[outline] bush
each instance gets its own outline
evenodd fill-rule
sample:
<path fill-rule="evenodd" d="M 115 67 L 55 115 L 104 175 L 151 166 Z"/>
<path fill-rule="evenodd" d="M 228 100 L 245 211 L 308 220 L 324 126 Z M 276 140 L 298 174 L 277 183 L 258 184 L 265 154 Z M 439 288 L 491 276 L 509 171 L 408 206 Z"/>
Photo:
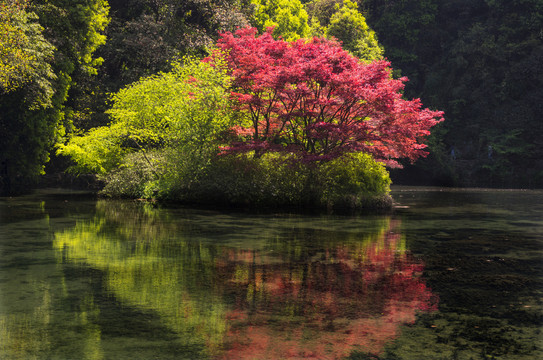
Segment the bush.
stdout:
<path fill-rule="evenodd" d="M 158 190 L 157 183 L 161 173 L 163 173 L 164 156 L 163 152 L 156 151 L 148 153 L 140 152 L 128 154 L 123 160 L 121 165 L 116 169 L 101 178 L 106 184 L 100 194 L 111 197 L 134 198 L 151 198 L 155 197 Z"/>
<path fill-rule="evenodd" d="M 221 156 L 210 156 L 206 160 L 193 154 L 188 156 L 179 154 L 178 161 L 171 161 L 175 171 L 169 173 L 160 183 L 159 197 L 164 200 L 192 203 L 229 205 L 274 206 L 285 206 L 299 202 L 296 195 L 301 192 L 301 183 L 296 180 L 304 177 L 298 165 L 286 158 L 277 154 L 267 154 L 257 160 L 249 154 L 245 154 Z"/>
<path fill-rule="evenodd" d="M 211 157 L 205 162 L 200 158 L 178 155 L 177 162 L 170 156 L 169 163 L 164 167 L 177 170 L 170 172 L 159 181 L 157 197 L 163 200 L 195 204 L 208 204 L 228 206 L 261 207 L 302 207 L 344 209 L 356 209 L 370 207 L 390 207 L 390 199 L 388 195 L 390 180 L 383 165 L 374 161 L 369 154 L 349 154 L 330 162 L 318 165 L 301 163 L 292 156 L 274 153 L 268 153 L 259 158 L 254 158 L 252 153 Z"/>
<path fill-rule="evenodd" d="M 167 148 L 177 148 L 187 153 L 187 148 L 191 148 L 198 152 L 203 148 L 212 148 L 216 150 L 222 134 L 234 125 L 226 91 L 229 87 L 231 79 L 226 73 L 226 69 L 220 59 L 212 65 L 188 57 L 184 62 L 173 62 L 171 71 L 144 78 L 122 89 L 112 97 L 113 106 L 108 112 L 111 116 L 111 122 L 108 126 L 98 127 L 78 136 L 74 136 L 64 145 L 58 145 L 58 154 L 71 157 L 75 163 L 72 171 L 82 173 L 92 173 L 101 174 L 130 172 L 131 161 L 142 155 L 127 157 L 128 153 L 156 151 L 158 149 L 168 152 Z"/>
<path fill-rule="evenodd" d="M 322 182 L 320 191 L 321 195 L 321 204 L 328 207 L 339 208 L 360 208 L 389 206 L 390 200 L 382 196 L 390 192 L 390 177 L 383 164 L 376 162 L 369 154 L 359 153 L 347 154 L 339 158 L 324 164 L 319 168 L 319 176 Z M 384 201 L 383 206 L 378 206 L 380 201 Z"/>

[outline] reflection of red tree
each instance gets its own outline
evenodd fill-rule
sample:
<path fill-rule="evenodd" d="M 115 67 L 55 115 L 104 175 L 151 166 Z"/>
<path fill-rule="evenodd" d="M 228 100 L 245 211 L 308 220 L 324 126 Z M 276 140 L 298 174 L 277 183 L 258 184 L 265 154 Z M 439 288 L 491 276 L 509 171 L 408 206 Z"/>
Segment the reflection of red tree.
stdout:
<path fill-rule="evenodd" d="M 227 359 L 300 359 L 304 358 L 335 359 L 347 356 L 354 350 L 377 354 L 381 353 L 385 345 L 399 335 L 400 325 L 414 323 L 418 311 L 435 311 L 437 307 L 437 298 L 419 277 L 424 265 L 416 262 L 401 246 L 400 236 L 390 231 L 374 241 L 366 241 L 359 249 L 336 248 L 318 256 L 306 254 L 308 261 L 278 263 L 261 258 L 257 253 L 249 251 L 231 252 L 229 256 L 236 266 L 231 279 L 235 289 L 236 309 L 229 314 L 228 349 L 223 356 Z"/>

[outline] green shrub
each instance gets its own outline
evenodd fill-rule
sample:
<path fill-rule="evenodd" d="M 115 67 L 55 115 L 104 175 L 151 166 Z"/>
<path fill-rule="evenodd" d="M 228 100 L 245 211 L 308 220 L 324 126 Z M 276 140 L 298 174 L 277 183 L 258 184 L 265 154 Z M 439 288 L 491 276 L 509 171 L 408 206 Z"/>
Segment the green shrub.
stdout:
<path fill-rule="evenodd" d="M 122 161 L 121 165 L 116 169 L 103 176 L 102 179 L 106 184 L 100 194 L 111 197 L 138 198 L 154 198 L 158 190 L 158 178 L 164 173 L 163 166 L 165 162 L 163 152 L 155 151 L 150 153 L 140 152 L 128 154 Z"/>
<path fill-rule="evenodd" d="M 167 200 L 194 203 L 233 205 L 268 206 L 279 206 L 294 205 L 300 200 L 296 197 L 302 193 L 303 178 L 304 174 L 298 165 L 283 156 L 276 154 L 267 154 L 257 160 L 249 154 L 210 157 L 206 160 L 192 156 L 179 156 L 179 160 L 175 165 L 176 171 L 169 173 L 160 183 L 160 198 Z"/>
<path fill-rule="evenodd" d="M 369 154 L 351 154 L 327 163 L 309 165 L 299 162 L 293 157 L 275 153 L 268 153 L 257 159 L 250 154 L 245 154 L 211 157 L 206 161 L 194 157 L 180 156 L 175 162 L 171 156 L 165 168 L 175 169 L 158 182 L 158 198 L 165 200 L 188 203 L 259 207 L 301 207 L 351 209 L 370 207 L 385 207 L 390 206 L 389 190 L 390 180 L 388 173 L 382 164 L 375 162 Z"/>
<path fill-rule="evenodd" d="M 351 208 L 375 207 L 375 201 L 386 201 L 383 205 L 387 205 L 388 200 L 381 197 L 390 191 L 390 185 L 391 181 L 388 173 L 384 165 L 375 161 L 371 155 L 362 153 L 345 154 L 344 156 L 322 165 L 319 170 L 319 177 L 322 183 L 321 194 L 321 204 L 328 207 Z"/>

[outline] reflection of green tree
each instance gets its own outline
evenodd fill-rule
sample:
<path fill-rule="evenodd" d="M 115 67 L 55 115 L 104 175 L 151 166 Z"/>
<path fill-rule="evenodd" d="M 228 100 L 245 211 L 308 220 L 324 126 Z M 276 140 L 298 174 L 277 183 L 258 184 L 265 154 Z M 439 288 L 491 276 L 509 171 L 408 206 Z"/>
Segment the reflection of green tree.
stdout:
<path fill-rule="evenodd" d="M 97 206 L 97 216 L 89 221 L 80 221 L 71 229 L 55 234 L 54 246 L 61 261 L 85 264 L 104 272 L 105 287 L 124 305 L 158 314 L 166 326 L 177 334 L 180 343 L 199 351 L 198 357 L 217 356 L 247 357 L 269 356 L 269 346 L 263 346 L 262 340 L 278 348 L 289 346 L 296 356 L 305 356 L 311 353 L 335 357 L 347 355 L 356 347 L 371 343 L 371 349 L 378 352 L 385 342 L 397 336 L 399 325 L 414 321 L 416 311 L 431 309 L 432 295 L 418 277 L 421 267 L 408 256 L 404 239 L 393 231 L 400 225 L 385 217 L 347 225 L 344 219 L 324 218 L 285 217 L 273 219 L 255 216 L 236 217 L 218 214 L 191 215 L 176 211 L 161 210 L 126 202 L 100 201 Z M 284 352 L 272 353 L 279 356 L 291 356 Z"/>
<path fill-rule="evenodd" d="M 33 247 L 37 254 L 28 253 L 17 258 L 8 255 L 2 256 L 2 264 L 13 270 L 7 278 L 0 281 L 0 359 L 25 360 L 52 358 L 66 358 L 59 353 L 62 342 L 71 335 L 70 343 L 74 342 L 73 335 L 68 328 L 74 326 L 79 329 L 77 336 L 78 341 L 70 349 L 78 348 L 84 355 L 80 359 L 95 360 L 103 360 L 104 356 L 101 346 L 101 328 L 92 322 L 99 314 L 99 309 L 95 304 L 91 294 L 87 294 L 75 312 L 75 317 L 67 318 L 57 312 L 59 296 L 66 296 L 65 280 L 55 264 L 47 262 L 48 251 L 42 252 Z M 20 216 L 27 218 L 42 218 L 38 220 L 27 221 L 25 226 L 21 226 L 16 222 L 3 229 L 2 235 L 11 235 L 16 238 L 28 227 L 34 230 L 36 237 L 48 237 L 51 219 L 45 209 L 44 201 L 38 203 L 28 202 L 23 208 L 14 211 L 14 220 Z M 37 257 L 44 264 L 35 264 Z M 68 356 L 74 356 L 73 352 Z"/>
<path fill-rule="evenodd" d="M 47 288 L 43 293 L 42 303 L 34 308 L 33 314 L 0 314 L 0 358 L 23 359 L 38 359 L 37 354 L 49 349 L 51 345 L 51 340 L 48 332 L 42 331 L 50 325 L 51 300 L 50 293 Z"/>
<path fill-rule="evenodd" d="M 36 291 L 42 294 L 42 299 L 32 312 L 17 312 L 5 315 L 0 314 L 0 359 L 40 360 L 46 358 L 56 357 L 50 356 L 58 351 L 58 331 L 54 330 L 60 320 L 54 316 L 54 298 L 55 290 L 46 285 L 45 287 Z M 77 345 L 82 353 L 81 359 L 90 360 L 104 360 L 104 353 L 101 347 L 102 334 L 100 327 L 92 322 L 99 316 L 100 309 L 94 304 L 92 296 L 86 295 L 76 314 L 76 318 L 71 320 L 81 331 L 78 335 L 80 340 Z M 64 355 L 57 354 L 58 358 L 64 358 Z M 67 326 L 64 322 L 61 326 Z"/>
<path fill-rule="evenodd" d="M 208 293 L 203 302 L 199 293 L 212 283 L 213 271 L 213 259 L 212 248 L 204 247 L 183 238 L 178 229 L 157 217 L 157 212 L 150 207 L 136 208 L 128 203 L 98 202 L 98 214 L 94 221 L 78 222 L 74 228 L 55 235 L 54 246 L 65 260 L 84 263 L 105 272 L 106 287 L 124 304 L 155 312 L 161 316 L 165 325 L 177 333 L 183 345 L 198 347 L 212 355 L 221 343 L 226 330 L 225 309 L 219 297 Z M 171 238 L 172 234 L 177 234 L 176 239 Z"/>

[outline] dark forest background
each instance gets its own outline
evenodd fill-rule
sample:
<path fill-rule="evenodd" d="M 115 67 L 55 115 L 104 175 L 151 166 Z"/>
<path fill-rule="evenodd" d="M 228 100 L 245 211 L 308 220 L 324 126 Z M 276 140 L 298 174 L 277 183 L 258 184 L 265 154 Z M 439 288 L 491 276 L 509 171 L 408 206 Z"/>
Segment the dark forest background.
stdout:
<path fill-rule="evenodd" d="M 365 18 L 395 70 L 394 76 L 407 76 L 410 80 L 405 90 L 406 98 L 420 97 L 426 108 L 445 110 L 445 121 L 437 126 L 428 140 L 430 155 L 414 164 L 405 164 L 404 169 L 391 171 L 395 183 L 412 184 L 517 188 L 543 188 L 543 0 L 358 0 L 358 10 Z M 29 46 L 43 64 L 29 70 L 30 80 L 13 89 L 0 89 L 0 189 L 12 192 L 36 182 L 43 171 L 48 175 L 60 173 L 69 166 L 69 160 L 54 156 L 54 145 L 72 133 L 107 124 L 110 94 L 144 76 L 167 70 L 172 59 L 189 55 L 204 56 L 218 37 L 217 32 L 254 24 L 255 0 L 35 0 L 27 3 L 26 14 L 36 14 L 16 21 L 33 40 Z M 317 18 L 323 26 L 337 10 L 342 0 L 301 1 L 310 22 Z M 276 0 L 278 6 L 289 1 Z"/>

